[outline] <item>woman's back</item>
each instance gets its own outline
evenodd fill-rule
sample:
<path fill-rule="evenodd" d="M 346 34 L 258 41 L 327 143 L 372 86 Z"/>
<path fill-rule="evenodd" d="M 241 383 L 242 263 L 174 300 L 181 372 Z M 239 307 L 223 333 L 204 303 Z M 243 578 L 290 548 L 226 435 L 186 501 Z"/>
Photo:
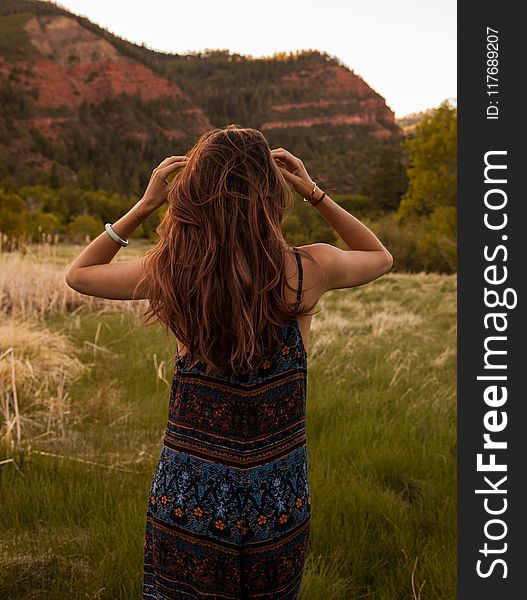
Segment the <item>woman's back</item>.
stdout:
<path fill-rule="evenodd" d="M 168 422 L 161 455 L 150 490 L 145 540 L 145 561 L 143 596 L 158 598 L 160 589 L 170 594 L 216 594 L 222 591 L 218 598 L 240 598 L 252 593 L 264 598 L 298 598 L 307 548 L 311 510 L 311 498 L 308 481 L 306 431 L 307 356 L 297 320 L 281 328 L 282 342 L 277 351 L 262 362 L 254 372 L 241 376 L 206 376 L 201 365 L 191 366 L 190 356 L 177 357 L 171 390 Z M 298 286 L 295 303 L 301 302 L 303 273 L 300 253 L 295 249 Z M 208 568 L 201 570 L 194 568 L 198 559 Z"/>

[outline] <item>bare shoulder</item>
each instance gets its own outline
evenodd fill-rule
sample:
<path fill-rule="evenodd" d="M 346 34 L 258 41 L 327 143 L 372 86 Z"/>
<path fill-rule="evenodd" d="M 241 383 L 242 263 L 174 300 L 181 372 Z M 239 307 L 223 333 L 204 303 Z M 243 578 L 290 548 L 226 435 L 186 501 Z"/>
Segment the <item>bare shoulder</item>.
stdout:
<path fill-rule="evenodd" d="M 309 255 L 313 260 L 306 261 L 306 278 L 310 280 L 309 285 L 319 290 L 320 295 L 330 290 L 347 288 L 359 286 L 374 280 L 389 272 L 393 264 L 393 259 L 389 252 L 381 250 L 362 251 L 354 250 L 343 250 L 328 243 L 315 243 L 299 247 L 304 253 Z"/>

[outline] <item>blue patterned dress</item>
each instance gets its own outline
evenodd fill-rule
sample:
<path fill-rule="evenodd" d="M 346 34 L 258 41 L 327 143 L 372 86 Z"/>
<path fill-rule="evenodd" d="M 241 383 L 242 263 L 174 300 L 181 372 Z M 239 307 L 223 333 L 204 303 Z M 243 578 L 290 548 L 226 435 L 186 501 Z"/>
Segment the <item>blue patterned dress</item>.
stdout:
<path fill-rule="evenodd" d="M 279 352 L 250 374 L 240 377 L 206 377 L 199 365 L 189 368 L 188 354 L 177 358 L 170 396 L 168 423 L 160 457 L 153 479 L 148 502 L 144 548 L 143 598 L 227 600 L 241 599 L 274 600 L 299 600 L 310 527 L 311 499 L 308 481 L 305 415 L 307 380 L 307 357 L 297 320 L 293 319 L 289 325 L 282 327 L 283 342 Z M 302 295 L 302 260 L 295 247 L 299 276 L 297 305 Z"/>

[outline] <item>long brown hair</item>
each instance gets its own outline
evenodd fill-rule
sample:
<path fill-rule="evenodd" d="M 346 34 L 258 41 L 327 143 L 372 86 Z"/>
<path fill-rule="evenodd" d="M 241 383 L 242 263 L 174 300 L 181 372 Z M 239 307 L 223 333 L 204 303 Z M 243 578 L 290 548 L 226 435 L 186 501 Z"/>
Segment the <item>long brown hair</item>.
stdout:
<path fill-rule="evenodd" d="M 157 229 L 160 239 L 146 254 L 145 277 L 149 306 L 145 314 L 147 324 L 153 319 L 160 322 L 188 347 L 193 366 L 201 362 L 209 375 L 225 370 L 237 373 L 251 371 L 277 348 L 281 338 L 278 327 L 287 324 L 293 318 L 310 313 L 316 303 L 306 309 L 302 302 L 298 309 L 286 303 L 283 294 L 284 284 L 293 289 L 285 279 L 286 255 L 292 253 L 281 231 L 281 220 L 293 209 L 293 194 L 273 158 L 266 138 L 258 130 L 229 125 L 204 133 L 188 154 L 188 163 L 170 184 L 167 210 Z"/>

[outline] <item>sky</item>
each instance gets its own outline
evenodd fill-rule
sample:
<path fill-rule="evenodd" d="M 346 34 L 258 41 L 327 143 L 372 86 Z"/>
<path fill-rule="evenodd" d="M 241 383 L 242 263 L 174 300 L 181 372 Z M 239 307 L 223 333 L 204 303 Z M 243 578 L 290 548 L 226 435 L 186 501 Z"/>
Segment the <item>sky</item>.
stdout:
<path fill-rule="evenodd" d="M 376 91 L 385 98 L 387 104 L 399 117 L 438 106 L 444 99 L 456 97 L 457 12 L 455 0 L 304 0 L 295 2 L 280 0 L 253 1 L 249 0 L 147 0 L 61 0 L 59 4 L 73 12 L 84 16 L 120 37 L 156 50 L 181 54 L 209 49 L 226 49 L 243 55 L 268 56 L 276 52 L 309 49 L 320 50 L 336 57 L 360 76 Z"/>

